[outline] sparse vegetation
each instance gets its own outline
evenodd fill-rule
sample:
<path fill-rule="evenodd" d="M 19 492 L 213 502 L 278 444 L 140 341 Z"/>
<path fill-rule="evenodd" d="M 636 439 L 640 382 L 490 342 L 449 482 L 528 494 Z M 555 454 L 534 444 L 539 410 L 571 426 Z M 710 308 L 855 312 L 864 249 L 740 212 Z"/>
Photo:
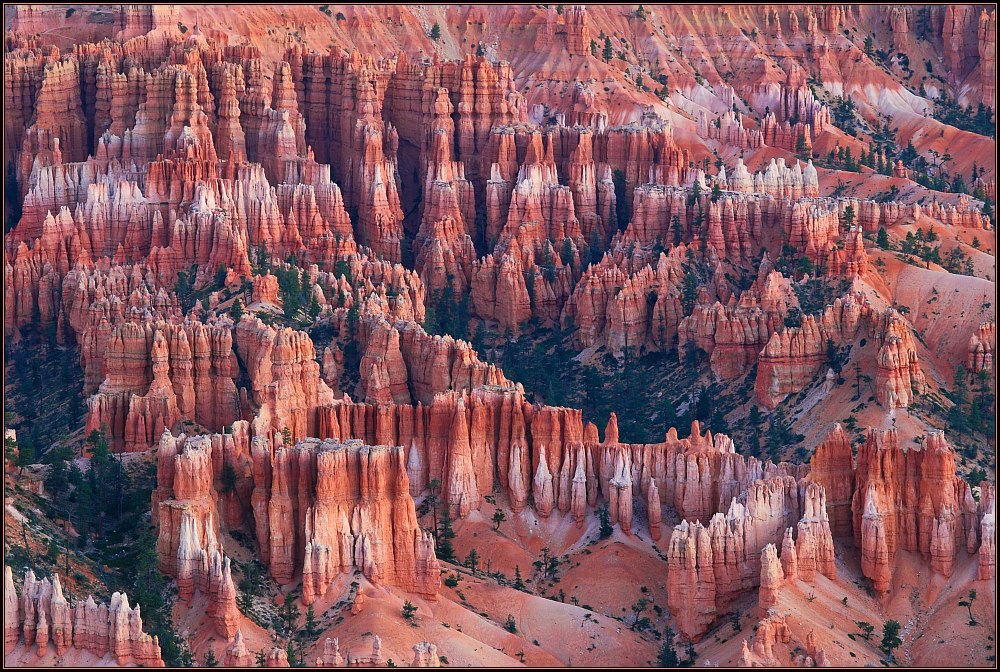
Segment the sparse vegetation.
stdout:
<path fill-rule="evenodd" d="M 968 625 L 973 626 L 978 625 L 972 613 L 972 608 L 977 596 L 977 591 L 973 589 L 969 591 L 968 596 L 961 599 L 958 604 L 960 606 L 967 607 L 969 618 Z"/>
<path fill-rule="evenodd" d="M 995 126 L 994 115 L 991 109 L 981 102 L 975 108 L 971 104 L 963 108 L 953 99 L 949 97 L 947 91 L 943 91 L 939 98 L 933 100 L 934 106 L 934 118 L 956 128 L 992 138 L 995 137 Z"/>
<path fill-rule="evenodd" d="M 901 630 L 901 626 L 899 622 L 895 620 L 887 620 L 883 626 L 883 635 L 880 647 L 890 660 L 892 660 L 894 651 L 903 643 L 899 635 Z"/>
<path fill-rule="evenodd" d="M 496 531 L 499 531 L 501 524 L 506 521 L 506 516 L 503 510 L 497 508 L 494 512 L 492 517 L 492 521 L 494 524 Z"/>
<path fill-rule="evenodd" d="M 597 514 L 600 521 L 600 538 L 603 539 L 610 537 L 613 533 L 613 529 L 610 518 L 610 513 L 606 505 L 603 505 L 598 508 Z"/>
<path fill-rule="evenodd" d="M 408 600 L 406 600 L 401 610 L 402 617 L 409 623 L 414 626 L 416 625 L 415 618 L 418 607 Z"/>

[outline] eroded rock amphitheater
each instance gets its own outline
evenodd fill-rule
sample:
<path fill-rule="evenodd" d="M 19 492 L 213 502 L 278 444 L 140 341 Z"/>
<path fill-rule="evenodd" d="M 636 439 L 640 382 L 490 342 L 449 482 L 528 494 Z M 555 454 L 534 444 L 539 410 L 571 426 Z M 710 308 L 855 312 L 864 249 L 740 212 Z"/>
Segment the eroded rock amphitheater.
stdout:
<path fill-rule="evenodd" d="M 995 5 L 831 6 L 358 6 L 6 5 L 4 9 L 5 664 L 9 666 L 769 666 L 995 666 L 996 18 Z"/>

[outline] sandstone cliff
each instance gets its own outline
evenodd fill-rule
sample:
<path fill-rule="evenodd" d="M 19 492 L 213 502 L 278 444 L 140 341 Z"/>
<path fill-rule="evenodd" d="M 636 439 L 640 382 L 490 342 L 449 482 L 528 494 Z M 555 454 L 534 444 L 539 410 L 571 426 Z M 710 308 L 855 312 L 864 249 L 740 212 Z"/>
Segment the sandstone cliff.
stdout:
<path fill-rule="evenodd" d="M 181 599 L 188 599 L 198 589 L 209 596 L 209 613 L 219 634 L 229 640 L 237 630 L 239 619 L 229 561 L 217 541 L 221 526 L 236 528 L 248 521 L 255 529 L 261 555 L 275 578 L 286 583 L 301 571 L 305 603 L 324 593 L 335 575 L 357 567 L 374 583 L 384 583 L 433 597 L 441 583 L 432 539 L 417 524 L 402 447 L 365 446 L 359 441 L 340 442 L 311 440 L 271 448 L 270 441 L 260 436 L 249 439 L 247 423 L 236 423 L 233 434 L 177 438 L 165 433 L 160 441 L 158 483 L 154 496 L 162 570 L 177 578 Z M 221 480 L 225 469 L 236 471 L 235 487 L 226 491 Z"/>
<path fill-rule="evenodd" d="M 56 658 L 86 652 L 94 663 L 109 655 L 118 666 L 131 665 L 163 667 L 158 639 L 144 633 L 139 607 L 131 608 L 125 595 L 115 591 L 109 605 L 98 603 L 91 596 L 71 606 L 63 594 L 58 576 L 38 580 L 30 569 L 26 574 L 19 597 L 11 569 L 5 565 L 4 592 L 5 662 L 22 652 L 18 658 L 22 664 L 53 665 L 49 652 L 54 651 Z M 27 656 L 32 649 L 37 657 L 33 660 Z"/>

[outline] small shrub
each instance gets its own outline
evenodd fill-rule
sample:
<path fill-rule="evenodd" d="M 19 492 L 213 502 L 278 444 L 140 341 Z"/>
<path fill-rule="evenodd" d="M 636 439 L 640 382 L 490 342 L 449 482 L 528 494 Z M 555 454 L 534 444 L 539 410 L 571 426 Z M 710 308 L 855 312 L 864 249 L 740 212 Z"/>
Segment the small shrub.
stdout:
<path fill-rule="evenodd" d="M 402 617 L 409 622 L 414 625 L 415 615 L 418 609 L 418 607 L 414 605 L 408 600 L 406 600 L 402 608 L 401 613 Z"/>

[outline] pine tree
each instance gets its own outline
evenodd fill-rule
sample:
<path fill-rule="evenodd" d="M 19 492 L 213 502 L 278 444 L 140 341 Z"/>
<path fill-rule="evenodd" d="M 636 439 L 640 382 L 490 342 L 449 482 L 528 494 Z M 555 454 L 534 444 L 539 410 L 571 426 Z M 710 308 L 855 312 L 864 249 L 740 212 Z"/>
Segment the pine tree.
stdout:
<path fill-rule="evenodd" d="M 525 275 L 525 283 L 526 289 L 529 299 L 530 312 L 534 315 L 535 307 L 535 274 L 534 269 L 529 269 Z"/>
<path fill-rule="evenodd" d="M 174 289 L 180 302 L 183 312 L 187 313 L 194 306 L 195 300 L 193 295 L 194 288 L 187 272 L 178 272 L 178 277 Z"/>
<path fill-rule="evenodd" d="M 701 182 L 697 180 L 692 184 L 691 194 L 689 195 L 688 202 L 689 205 L 694 205 L 699 203 L 700 197 L 702 192 L 701 187 Z"/>
<path fill-rule="evenodd" d="M 611 523 L 610 514 L 607 505 L 602 505 L 598 510 L 598 514 L 600 521 L 600 538 L 603 539 L 610 537 L 613 532 L 613 527 Z"/>
<path fill-rule="evenodd" d="M 357 331 L 357 327 L 360 317 L 359 309 L 357 303 L 353 303 L 348 310 L 348 333 L 352 341 L 356 337 Z"/>
<path fill-rule="evenodd" d="M 238 324 L 241 320 L 244 314 L 244 308 L 242 302 L 240 298 L 236 298 L 233 303 L 230 309 L 230 316 L 234 322 L 234 323 Z"/>
<path fill-rule="evenodd" d="M 441 30 L 439 25 L 436 21 L 431 28 L 430 34 L 430 38 L 435 41 L 439 40 L 441 36 Z"/>
<path fill-rule="evenodd" d="M 592 230 L 589 248 L 589 264 L 595 264 L 599 263 L 603 254 L 602 243 L 600 234 L 596 227 Z"/>
<path fill-rule="evenodd" d="M 244 590 L 240 590 L 238 597 L 238 606 L 241 612 L 242 612 L 248 616 L 253 607 L 252 596 L 249 592 Z"/>
<path fill-rule="evenodd" d="M 693 640 L 688 640 L 686 653 L 688 658 L 687 662 L 687 666 L 692 667 L 696 659 L 697 655 L 694 645 Z"/>
<path fill-rule="evenodd" d="M 520 570 L 519 565 L 515 565 L 515 576 L 513 586 L 514 589 L 524 591 L 525 589 L 525 585 L 522 579 Z"/>
<path fill-rule="evenodd" d="M 877 234 L 876 241 L 879 248 L 884 250 L 888 250 L 890 246 L 888 235 L 885 227 L 880 227 Z"/>
<path fill-rule="evenodd" d="M 899 622 L 895 620 L 890 620 L 885 622 L 883 629 L 883 636 L 880 648 L 884 651 L 891 660 L 894 650 L 902 644 L 902 640 L 899 636 L 901 626 Z"/>
<path fill-rule="evenodd" d="M 19 452 L 16 440 L 9 436 L 5 436 L 4 441 L 4 459 L 11 461 L 16 461 Z"/>
<path fill-rule="evenodd" d="M 804 133 L 800 132 L 796 141 L 796 146 L 795 151 L 797 155 L 801 156 L 805 156 L 808 151 L 808 147 L 806 141 Z"/>
<path fill-rule="evenodd" d="M 473 548 L 466 557 L 465 564 L 472 572 L 474 577 L 476 575 L 478 568 L 479 559 L 478 552 Z"/>
<path fill-rule="evenodd" d="M 452 528 L 452 522 L 449 509 L 449 506 L 445 506 L 442 512 L 441 525 L 437 545 L 436 554 L 439 559 L 451 562 L 455 560 L 455 551 L 451 540 L 454 538 L 455 534 Z"/>
<path fill-rule="evenodd" d="M 295 599 L 292 593 L 286 593 L 283 603 L 279 610 L 279 617 L 285 634 L 290 635 L 294 631 L 295 625 L 301 613 L 299 608 L 295 603 Z"/>
<path fill-rule="evenodd" d="M 845 207 L 845 208 L 842 214 L 841 219 L 843 226 L 848 229 L 852 227 L 854 223 L 856 215 L 856 212 L 852 204 Z"/>
<path fill-rule="evenodd" d="M 968 609 L 969 619 L 969 625 L 974 627 L 977 623 L 972 612 L 972 607 L 977 597 L 977 591 L 973 589 L 970 590 L 968 598 L 963 598 L 958 604 L 959 606 L 963 606 Z"/>
<path fill-rule="evenodd" d="M 613 52 L 610 37 L 605 35 L 604 48 L 603 46 L 602 57 L 605 62 L 610 62 L 613 56 Z"/>
<path fill-rule="evenodd" d="M 664 641 L 658 653 L 658 666 L 662 668 L 675 668 L 680 667 L 680 661 L 676 651 L 673 646 L 674 634 L 673 630 L 668 626 L 664 632 Z"/>
<path fill-rule="evenodd" d="M 11 440 L 12 446 L 17 451 L 17 465 L 19 468 L 19 473 L 22 472 L 24 467 L 35 463 L 36 459 L 36 453 L 33 442 L 30 440 L 23 440 L 19 442 Z M 7 440 L 5 437 L 5 450 L 8 445 Z"/>
<path fill-rule="evenodd" d="M 304 625 L 306 632 L 310 635 L 314 635 L 318 633 L 318 622 L 316 619 L 313 605 L 310 604 L 306 612 Z"/>
<path fill-rule="evenodd" d="M 640 598 L 630 607 L 634 617 L 632 625 L 630 627 L 631 631 L 635 631 L 640 622 L 641 614 L 646 611 L 649 606 L 649 601 L 644 598 Z"/>
<path fill-rule="evenodd" d="M 492 520 L 495 525 L 495 528 L 498 532 L 502 522 L 506 521 L 506 516 L 503 510 L 497 508 L 492 516 Z"/>
<path fill-rule="evenodd" d="M 413 604 L 408 600 L 406 600 L 402 608 L 401 613 L 404 619 L 412 624 L 414 620 L 418 607 Z"/>
<path fill-rule="evenodd" d="M 954 405 L 949 411 L 948 417 L 949 421 L 949 425 L 961 434 L 963 434 L 967 428 L 967 417 L 965 413 L 964 408 L 967 402 L 968 389 L 967 378 L 967 371 L 964 365 L 960 363 L 955 369 L 954 380 L 954 390 L 952 397 Z"/>
<path fill-rule="evenodd" d="M 573 245 L 572 240 L 567 236 L 563 241 L 560 252 L 560 259 L 563 265 L 566 266 L 571 265 L 573 260 Z"/>

